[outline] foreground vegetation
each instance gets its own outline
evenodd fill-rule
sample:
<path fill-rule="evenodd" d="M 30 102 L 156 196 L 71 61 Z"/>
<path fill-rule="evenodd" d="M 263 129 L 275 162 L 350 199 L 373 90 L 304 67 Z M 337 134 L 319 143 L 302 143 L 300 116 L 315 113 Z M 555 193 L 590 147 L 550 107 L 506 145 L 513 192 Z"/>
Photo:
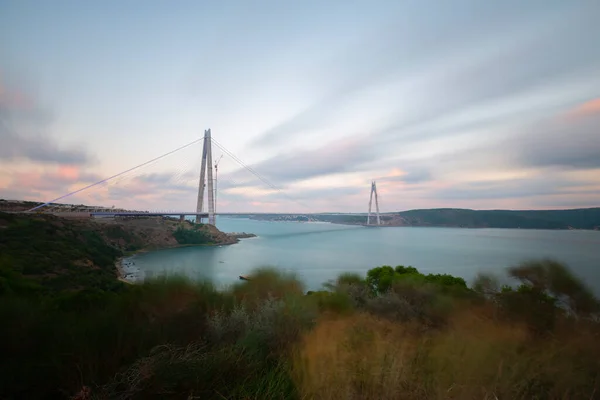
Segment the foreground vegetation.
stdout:
<path fill-rule="evenodd" d="M 298 279 L 269 269 L 256 270 L 250 281 L 238 283 L 226 290 L 217 290 L 210 284 L 172 278 L 102 290 L 93 288 L 65 291 L 28 291 L 7 281 L 0 302 L 0 398 L 15 399 L 73 398 L 78 399 L 282 399 L 588 399 L 596 397 L 600 386 L 600 355 L 597 299 L 563 266 L 550 260 L 526 263 L 509 270 L 509 274 L 522 283 L 518 287 L 499 286 L 493 277 L 481 276 L 470 289 L 463 279 L 447 275 L 426 275 L 411 267 L 377 267 L 363 276 L 344 274 L 321 291 L 305 293 Z"/>
<path fill-rule="evenodd" d="M 31 218 L 0 212 L 0 399 L 269 399 L 588 399 L 598 397 L 600 386 L 600 336 L 598 299 L 562 265 L 550 260 L 526 262 L 507 271 L 517 285 L 511 287 L 500 284 L 500 278 L 481 276 L 470 286 L 461 278 L 443 274 L 423 274 L 413 267 L 378 266 L 363 276 L 345 273 L 319 291 L 306 293 L 300 281 L 270 269 L 255 270 L 250 280 L 220 291 L 207 282 L 193 282 L 178 278 L 158 279 L 139 285 L 125 285 L 116 279 L 115 260 L 140 239 L 124 228 L 39 216 Z M 202 225 L 193 229 L 173 231 L 178 244 L 200 244 L 209 241 Z"/>

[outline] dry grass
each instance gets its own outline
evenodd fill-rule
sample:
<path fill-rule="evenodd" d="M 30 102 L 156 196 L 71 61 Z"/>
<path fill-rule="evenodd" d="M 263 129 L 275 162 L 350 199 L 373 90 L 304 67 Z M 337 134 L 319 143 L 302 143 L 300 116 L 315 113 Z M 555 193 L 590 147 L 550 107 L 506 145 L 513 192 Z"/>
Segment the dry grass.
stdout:
<path fill-rule="evenodd" d="M 417 353 L 417 339 L 401 325 L 388 321 L 381 320 L 365 314 L 358 314 L 349 318 L 323 320 L 309 333 L 305 336 L 297 353 L 293 365 L 293 374 L 304 397 L 314 399 L 372 399 L 395 398 L 397 393 L 409 386 L 413 369 L 411 365 Z"/>
<path fill-rule="evenodd" d="M 570 331 L 567 336 L 532 339 L 526 327 L 495 320 L 486 309 L 473 309 L 457 313 L 444 330 L 421 334 L 412 326 L 361 314 L 341 319 L 324 319 L 313 330 L 305 336 L 294 358 L 293 374 L 303 398 L 314 399 L 520 399 L 592 399 L 599 390 L 600 357 L 597 332 Z"/>

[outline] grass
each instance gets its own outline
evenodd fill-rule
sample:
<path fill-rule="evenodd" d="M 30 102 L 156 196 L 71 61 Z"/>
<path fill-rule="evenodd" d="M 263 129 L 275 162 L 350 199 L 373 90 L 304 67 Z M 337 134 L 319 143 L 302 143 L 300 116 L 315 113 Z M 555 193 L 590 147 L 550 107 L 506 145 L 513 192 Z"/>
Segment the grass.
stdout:
<path fill-rule="evenodd" d="M 354 398 L 365 399 L 594 399 L 598 388 L 599 358 L 597 335 L 578 333 L 531 342 L 526 327 L 501 323 L 489 317 L 486 312 L 470 310 L 452 317 L 450 326 L 437 333 L 424 335 L 412 326 L 379 319 L 367 314 L 359 314 L 341 319 L 325 319 L 304 337 L 294 358 L 293 374 L 303 398 L 320 399 Z"/>

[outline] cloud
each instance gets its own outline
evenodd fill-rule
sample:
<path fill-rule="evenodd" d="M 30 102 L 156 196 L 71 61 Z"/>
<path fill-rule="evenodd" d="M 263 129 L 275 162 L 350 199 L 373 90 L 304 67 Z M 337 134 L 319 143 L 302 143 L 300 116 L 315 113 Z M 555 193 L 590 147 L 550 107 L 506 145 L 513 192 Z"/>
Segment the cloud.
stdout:
<path fill-rule="evenodd" d="M 32 97 L 26 94 L 21 90 L 12 88 L 5 85 L 0 80 L 0 144 L 0 160 L 14 161 L 19 160 L 28 160 L 45 164 L 50 163 L 62 164 L 83 165 L 90 163 L 93 159 L 82 147 L 63 148 L 51 137 L 46 134 L 52 122 L 48 112 L 43 109 Z"/>
<path fill-rule="evenodd" d="M 0 148 L 0 159 L 13 161 L 21 159 L 42 163 L 64 163 L 80 165 L 86 165 L 92 160 L 85 150 L 81 149 L 61 149 L 47 137 L 40 136 L 20 137 L 0 128 L 0 140 L 3 144 Z"/>
<path fill-rule="evenodd" d="M 591 184 L 594 182 L 578 182 L 566 179 L 547 179 L 544 175 L 527 179 L 521 179 L 505 180 L 493 182 L 487 181 L 481 181 L 461 183 L 448 187 L 432 191 L 429 196 L 445 200 L 484 200 L 507 199 L 521 198 L 565 194 L 570 195 L 589 194 L 589 191 L 580 188 L 582 184 Z"/>
<path fill-rule="evenodd" d="M 363 188 L 354 186 L 290 190 L 284 192 L 276 191 L 267 191 L 257 187 L 247 187 L 240 190 L 219 192 L 217 209 L 223 212 L 241 211 L 246 212 L 283 212 L 312 213 L 330 211 L 332 202 L 336 204 L 335 210 L 356 211 L 355 204 L 367 203 L 370 187 L 366 184 Z M 271 208 L 265 208 L 268 204 Z"/>
<path fill-rule="evenodd" d="M 407 145 L 404 150 L 389 157 L 381 156 L 390 151 L 387 147 L 375 144 L 365 137 L 355 137 L 352 141 L 336 140 L 315 149 L 285 151 L 252 167 L 282 188 L 294 198 L 303 199 L 323 195 L 317 191 L 313 192 L 307 187 L 294 191 L 298 182 L 307 182 L 315 177 L 335 177 L 338 173 L 343 181 L 346 173 L 362 171 L 365 177 L 365 187 L 368 187 L 369 174 L 376 179 L 389 207 L 408 199 L 415 205 L 424 199 L 437 206 L 458 206 L 470 203 L 478 208 L 513 205 L 518 200 L 534 202 L 545 196 L 570 195 L 574 199 L 584 196 L 597 196 L 595 190 L 589 189 L 595 180 L 583 180 L 562 176 L 565 171 L 589 170 L 600 167 L 600 115 L 586 114 L 585 118 L 571 119 L 558 118 L 562 113 L 524 125 L 507 126 L 493 131 L 493 135 L 482 140 L 451 138 L 463 144 L 458 148 L 436 144 L 441 153 L 412 159 L 405 158 L 414 153 L 413 147 Z M 239 171 L 228 177 L 245 183 L 240 186 L 263 188 L 262 192 L 250 190 L 247 196 L 241 195 L 233 200 L 262 198 L 275 199 L 279 195 L 265 190 L 267 186 L 254 177 L 244 180 L 250 173 Z M 331 204 L 336 204 L 335 187 L 329 190 Z M 221 189 L 238 186 L 231 182 L 220 184 Z M 358 193 L 363 189 L 357 181 L 353 189 Z M 341 189 L 338 198 L 347 198 Z M 473 181 L 475 175 L 481 180 Z M 357 204 L 362 199 L 358 195 Z"/>
<path fill-rule="evenodd" d="M 600 65 L 600 53 L 593 51 L 581 52 L 582 47 L 594 48 L 594 36 L 585 32 L 594 30 L 595 21 L 583 8 L 576 13 L 579 29 L 573 29 L 569 19 L 557 16 L 541 18 L 534 22 L 524 19 L 521 25 L 513 25 L 510 32 L 500 38 L 497 34 L 477 36 L 452 32 L 452 36 L 465 39 L 454 46 L 441 46 L 438 35 L 424 54 L 403 58 L 399 53 L 417 51 L 405 43 L 386 37 L 387 54 L 377 53 L 384 48 L 376 45 L 360 47 L 360 63 L 343 63 L 353 68 L 337 67 L 340 77 L 334 76 L 333 90 L 305 109 L 261 135 L 252 143 L 257 146 L 275 144 L 294 135 L 305 135 L 332 123 L 332 118 L 350 102 L 356 100 L 357 107 L 346 112 L 360 113 L 372 98 L 365 96 L 364 90 L 376 88 L 399 87 L 396 94 L 374 99 L 382 108 L 389 109 L 389 119 L 373 121 L 375 134 L 381 144 L 397 144 L 408 139 L 418 141 L 447 134 L 436 127 L 423 130 L 434 121 L 445 119 L 483 104 L 491 104 L 555 84 L 560 86 L 564 81 Z M 426 32 L 424 37 L 411 38 L 419 44 L 431 42 Z M 369 53 L 376 53 L 378 57 L 368 57 Z M 455 25 L 451 28 L 461 32 Z M 480 32 L 491 33 L 482 28 Z"/>
<path fill-rule="evenodd" d="M 10 187 L 4 187 L 0 189 L 0 198 L 7 200 L 18 200 L 41 201 L 44 199 L 44 194 L 40 191 L 33 189 L 28 188 Z"/>
<path fill-rule="evenodd" d="M 378 182 L 399 182 L 409 184 L 416 184 L 431 181 L 433 178 L 432 174 L 430 170 L 424 167 L 420 166 L 415 166 L 413 167 L 409 167 L 402 170 L 398 168 L 394 168 L 391 173 L 387 175 L 381 176 L 375 179 Z"/>
<path fill-rule="evenodd" d="M 520 135 L 505 142 L 504 146 L 507 153 L 513 155 L 511 158 L 521 165 L 536 167 L 556 167 L 572 169 L 592 169 L 600 167 L 600 113 L 596 115 L 590 115 L 585 118 L 568 121 L 547 121 L 528 129 Z"/>
<path fill-rule="evenodd" d="M 583 117 L 600 114 L 600 98 L 596 98 L 583 103 L 576 107 L 574 109 L 567 113 L 568 116 L 576 118 Z"/>
<path fill-rule="evenodd" d="M 167 208 L 187 211 L 194 210 L 197 190 L 197 183 L 189 184 L 182 180 L 180 174 L 163 172 L 145 174 L 117 179 L 93 187 L 84 191 L 59 200 L 63 203 L 82 204 L 90 204 L 108 206 L 112 204 L 124 208 L 153 210 Z M 53 168 L 42 170 L 36 169 L 20 172 L 12 171 L 7 181 L 0 185 L 0 197 L 42 201 L 48 201 L 96 182 L 100 181 L 105 177 L 83 171 L 79 166 L 67 165 L 60 165 Z M 189 178 L 191 174 L 183 174 Z"/>
<path fill-rule="evenodd" d="M 540 197 L 535 199 L 535 206 L 538 208 L 550 208 L 554 209 L 559 208 L 594 208 L 600 206 L 600 190 L 595 193 L 583 193 L 575 197 L 570 194 L 564 194 L 545 196 Z"/>
<path fill-rule="evenodd" d="M 377 155 L 377 151 L 372 145 L 367 138 L 362 135 L 360 136 L 329 142 L 315 149 L 295 150 L 288 150 L 256 164 L 251 167 L 278 187 L 297 181 L 344 172 L 352 172 L 374 161 Z M 224 180 L 238 181 L 249 174 L 241 169 L 237 171 L 223 176 Z"/>
<path fill-rule="evenodd" d="M 12 171 L 6 184 L 0 187 L 0 196 L 21 199 L 47 201 L 78 188 L 97 181 L 102 178 L 95 174 L 82 171 L 77 166 L 65 165 L 60 165 L 54 168 L 37 169 L 22 171 Z"/>
<path fill-rule="evenodd" d="M 187 184 L 179 179 L 177 174 L 165 172 L 166 173 L 158 173 L 144 174 L 125 179 L 117 184 L 108 184 L 107 188 L 110 200 L 123 200 L 145 196 L 155 198 L 158 200 L 165 200 L 167 195 L 176 195 L 180 198 L 191 199 L 198 189 L 196 185 Z"/>
<path fill-rule="evenodd" d="M 181 173 L 175 172 L 160 172 L 148 173 L 133 177 L 132 179 L 139 182 L 159 186 L 166 186 L 167 188 L 176 187 L 184 187 L 189 188 L 190 186 L 184 184 L 193 182 L 197 188 L 199 178 L 196 171 L 190 171 Z"/>
<path fill-rule="evenodd" d="M 264 127 L 273 127 L 252 142 L 274 150 L 253 148 L 252 167 L 289 196 L 274 190 L 244 169 L 228 173 L 224 163 L 218 182 L 220 201 L 239 210 L 260 206 L 267 211 L 300 208 L 287 197 L 330 211 L 365 207 L 370 179 L 376 179 L 385 207 L 402 208 L 438 203 L 445 206 L 509 204 L 513 201 L 535 202 L 544 196 L 567 204 L 562 196 L 598 198 L 591 181 L 571 187 L 563 172 L 588 170 L 600 166 L 598 91 L 600 55 L 595 42 L 598 30 L 593 10 L 583 5 L 557 4 L 547 7 L 510 0 L 495 4 L 469 0 L 435 5 L 435 13 L 423 1 L 394 5 L 367 24 L 340 36 L 343 18 L 322 31 L 332 37 L 324 41 L 320 31 L 314 28 L 310 37 L 281 37 L 278 47 L 298 43 L 292 51 L 269 51 L 270 41 L 263 43 L 264 58 L 249 48 L 243 53 L 250 65 L 261 67 L 248 79 L 227 66 L 226 79 L 204 80 L 219 99 L 197 107 L 168 89 L 174 74 L 153 77 L 137 74 L 134 80 L 104 67 L 100 87 L 93 82 L 66 58 L 62 61 L 77 74 L 64 74 L 70 78 L 41 86 L 51 108 L 70 110 L 64 125 L 90 136 L 126 131 L 139 150 L 160 142 L 147 139 L 165 132 L 190 132 L 201 118 L 215 126 L 215 131 L 239 131 L 227 125 L 235 119 L 246 132 L 230 147 L 254 139 L 249 135 Z M 51 114 L 30 91 L 12 83 L 0 86 L 0 162 L 62 167 L 46 180 L 39 171 L 30 176 L 15 175 L 23 185 L 33 185 L 40 197 L 79 185 L 86 167 L 93 161 L 88 150 L 64 144 Z M 198 172 L 185 177 L 164 171 L 117 180 L 88 194 L 95 203 L 114 201 L 116 206 L 195 209 Z M 159 110 L 165 98 L 170 105 L 149 125 L 128 106 Z M 90 137 L 106 155 L 100 157 L 111 168 L 117 168 L 119 151 L 110 152 L 100 137 Z M 102 108 L 122 87 L 123 82 L 137 90 L 128 90 L 122 107 Z M 165 90 L 162 100 L 139 98 L 151 80 Z M 238 104 L 223 104 L 227 120 L 210 108 L 233 94 L 234 89 Z M 80 103 L 80 87 L 97 94 L 89 98 L 96 103 Z M 57 87 L 67 95 L 54 102 L 53 95 Z M 542 120 L 559 109 L 561 118 Z M 47 75 L 41 62 L 38 72 Z M 36 53 L 33 48 L 15 50 Z M 174 71 L 186 70 L 182 63 Z M 219 70 L 207 71 L 217 77 Z M 119 150 L 130 148 L 124 142 Z"/>

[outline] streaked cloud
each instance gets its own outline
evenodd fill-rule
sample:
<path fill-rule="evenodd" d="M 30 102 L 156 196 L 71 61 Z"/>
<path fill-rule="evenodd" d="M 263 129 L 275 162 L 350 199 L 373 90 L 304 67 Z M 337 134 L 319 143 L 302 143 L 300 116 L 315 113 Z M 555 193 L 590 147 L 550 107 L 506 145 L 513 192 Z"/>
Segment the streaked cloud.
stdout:
<path fill-rule="evenodd" d="M 12 161 L 27 160 L 42 163 L 70 164 L 83 165 L 91 161 L 90 155 L 81 147 L 65 147 L 58 144 L 57 140 L 46 133 L 52 121 L 49 112 L 43 109 L 31 96 L 26 94 L 20 89 L 9 87 L 2 82 L 2 72 L 0 68 L 0 144 L 0 161 Z"/>
<path fill-rule="evenodd" d="M 311 0 L 295 5 L 270 1 L 250 6 L 242 1 L 186 5 L 186 9 L 174 9 L 151 2 L 141 11 L 112 2 L 90 7 L 41 4 L 33 9 L 14 2 L 0 12 L 0 37 L 20 39 L 3 41 L 0 47 L 0 198 L 12 192 L 29 198 L 58 196 L 88 180 L 112 175 L 197 138 L 204 128 L 212 128 L 213 136 L 261 176 L 255 176 L 226 154 L 220 164 L 218 186 L 219 208 L 231 211 L 293 211 L 307 202 L 320 211 L 364 211 L 372 178 L 378 181 L 383 210 L 432 207 L 510 208 L 561 207 L 571 204 L 600 204 L 596 174 L 600 167 L 600 62 L 598 2 L 523 1 L 483 2 L 472 0 L 432 3 L 359 0 L 350 5 L 340 0 L 324 3 Z M 190 149 L 93 189 L 83 200 L 126 207 L 157 209 L 195 208 L 200 150 Z"/>
<path fill-rule="evenodd" d="M 325 143 L 318 143 L 318 147 L 302 150 L 291 148 L 256 164 L 251 167 L 261 175 L 263 175 L 276 186 L 287 185 L 292 182 L 299 181 L 321 176 L 354 171 L 371 162 L 377 157 L 377 151 L 365 135 L 361 135 Z M 222 177 L 236 181 L 242 176 L 248 175 L 243 168 Z"/>
<path fill-rule="evenodd" d="M 569 116 L 576 118 L 583 117 L 587 117 L 587 116 L 600 114 L 600 98 L 596 98 L 585 102 L 578 106 L 568 113 Z"/>

